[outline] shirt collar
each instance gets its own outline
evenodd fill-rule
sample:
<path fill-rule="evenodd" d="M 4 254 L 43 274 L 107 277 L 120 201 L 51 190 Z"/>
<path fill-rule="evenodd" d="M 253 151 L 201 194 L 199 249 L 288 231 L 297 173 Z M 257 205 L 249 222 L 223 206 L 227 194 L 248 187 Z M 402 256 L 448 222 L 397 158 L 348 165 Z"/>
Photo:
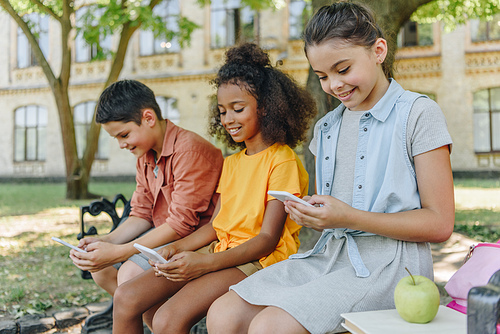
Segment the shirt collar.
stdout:
<path fill-rule="evenodd" d="M 170 121 L 165 119 L 166 120 L 162 120 L 166 123 L 166 128 L 163 142 L 162 149 L 160 156 L 157 156 L 157 161 L 160 161 L 161 157 L 167 157 L 173 154 L 175 141 L 179 127 L 174 124 Z M 155 163 L 154 155 L 154 151 L 150 150 L 147 154 L 146 158 L 147 162 L 154 165 Z"/>
<path fill-rule="evenodd" d="M 381 122 L 385 121 L 391 112 L 393 108 L 392 107 L 396 102 L 397 100 L 405 90 L 393 79 L 389 79 L 390 83 L 388 89 L 384 95 L 375 105 L 372 109 L 368 111 L 374 118 Z"/>

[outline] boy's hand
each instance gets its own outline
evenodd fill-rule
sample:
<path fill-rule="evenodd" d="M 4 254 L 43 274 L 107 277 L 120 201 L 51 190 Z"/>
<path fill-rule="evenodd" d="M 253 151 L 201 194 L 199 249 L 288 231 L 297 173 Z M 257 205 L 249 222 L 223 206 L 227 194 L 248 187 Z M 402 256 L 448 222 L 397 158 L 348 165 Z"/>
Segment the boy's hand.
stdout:
<path fill-rule="evenodd" d="M 87 245 L 89 245 L 89 244 L 101 241 L 103 241 L 101 238 L 97 237 L 85 237 L 80 240 L 78 245 L 77 247 L 84 249 L 86 249 Z"/>
<path fill-rule="evenodd" d="M 116 245 L 98 240 L 88 244 L 86 247 L 87 253 L 83 253 L 72 250 L 70 252 L 70 257 L 75 265 L 80 269 L 95 272 L 103 269 L 121 261 L 124 253 L 121 250 L 122 245 Z"/>
<path fill-rule="evenodd" d="M 154 269 L 156 277 L 164 277 L 174 282 L 180 282 L 193 280 L 211 271 L 209 268 L 209 261 L 210 255 L 202 254 L 190 251 L 186 251 L 177 254 L 172 257 L 170 262 L 166 264 L 160 264 L 158 263 L 154 265 Z"/>

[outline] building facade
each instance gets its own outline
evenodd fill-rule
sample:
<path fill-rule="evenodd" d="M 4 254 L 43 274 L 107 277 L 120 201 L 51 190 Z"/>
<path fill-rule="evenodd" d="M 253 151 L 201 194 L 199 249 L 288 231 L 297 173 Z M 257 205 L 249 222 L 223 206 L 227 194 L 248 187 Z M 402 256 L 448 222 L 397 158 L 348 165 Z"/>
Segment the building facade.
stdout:
<path fill-rule="evenodd" d="M 306 2 L 287 0 L 287 5 L 279 10 L 256 13 L 241 7 L 239 0 L 216 0 L 201 8 L 196 1 L 165 0 L 156 9 L 171 29 L 176 30 L 174 16 L 180 13 L 200 26 L 192 35 L 190 46 L 181 48 L 175 39 L 168 41 L 156 39 L 151 32 L 137 31 L 131 39 L 120 78 L 135 79 L 145 83 L 155 92 L 165 117 L 185 128 L 196 132 L 208 138 L 206 129 L 209 99 L 215 92 L 209 83 L 222 63 L 225 50 L 239 40 L 258 40 L 260 45 L 269 52 L 274 62 L 282 61 L 282 68 L 300 82 L 305 84 L 309 67 L 303 51 L 303 44 L 300 40 L 304 19 L 308 15 Z M 397 54 L 395 77 L 405 88 L 427 94 L 439 103 L 445 114 L 454 143 L 451 157 L 453 170 L 457 172 L 500 171 L 500 40 L 498 24 L 470 22 L 446 34 L 438 23 L 428 26 L 407 24 L 399 36 L 400 47 Z M 0 44 L 6 52 L 0 53 L 0 100 L 4 110 L 0 115 L 0 130 L 4 139 L 0 143 L 0 178 L 61 178 L 65 176 L 62 139 L 58 113 L 52 92 L 41 69 L 32 55 L 27 39 L 7 13 L 0 12 Z M 113 48 L 118 41 L 112 37 L 102 40 L 98 46 L 87 46 L 76 33 L 73 43 L 70 97 L 74 115 L 77 144 L 79 153 L 83 152 L 87 129 L 110 66 L 110 60 L 91 61 L 101 48 Z M 111 137 L 102 130 L 99 148 L 92 170 L 91 176 L 129 176 L 135 174 L 135 158 L 128 152 L 120 149 Z M 44 17 L 33 17 L 39 26 L 39 40 L 42 50 L 53 68 L 59 68 L 60 60 L 59 24 Z"/>

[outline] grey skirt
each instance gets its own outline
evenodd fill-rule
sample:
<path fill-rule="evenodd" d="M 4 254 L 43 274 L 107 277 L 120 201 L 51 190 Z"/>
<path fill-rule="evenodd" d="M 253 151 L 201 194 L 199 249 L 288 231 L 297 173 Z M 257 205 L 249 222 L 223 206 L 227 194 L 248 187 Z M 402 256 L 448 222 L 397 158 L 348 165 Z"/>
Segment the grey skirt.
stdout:
<path fill-rule="evenodd" d="M 357 277 L 347 254 L 346 239 L 330 239 L 323 252 L 303 259 L 290 259 L 277 263 L 258 272 L 230 288 L 250 304 L 279 307 L 289 313 L 312 334 L 346 332 L 341 325 L 342 320 L 341 313 L 394 308 L 393 293 L 396 285 L 402 277 L 407 276 L 406 267 L 415 275 L 422 275 L 433 279 L 432 258 L 429 243 L 406 242 L 375 235 L 354 237 L 363 261 L 370 272 L 370 276 L 363 278 Z"/>

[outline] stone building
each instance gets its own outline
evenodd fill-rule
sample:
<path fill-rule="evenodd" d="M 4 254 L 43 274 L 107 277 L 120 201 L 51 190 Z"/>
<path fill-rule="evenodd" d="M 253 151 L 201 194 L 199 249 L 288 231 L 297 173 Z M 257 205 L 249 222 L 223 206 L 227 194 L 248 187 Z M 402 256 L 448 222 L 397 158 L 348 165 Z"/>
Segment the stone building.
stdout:
<path fill-rule="evenodd" d="M 283 60 L 282 68 L 300 82 L 305 83 L 308 71 L 308 64 L 303 52 L 303 44 L 300 40 L 305 5 L 304 1 L 286 0 L 287 6 L 275 11 L 264 11 L 257 14 L 240 6 L 240 0 L 212 0 L 212 5 L 201 7 L 195 1 L 165 0 L 156 10 L 164 16 L 166 24 L 173 25 L 172 15 L 181 14 L 202 27 L 194 31 L 190 46 L 181 49 L 176 40 L 166 41 L 156 39 L 151 32 L 138 31 L 131 39 L 120 78 L 140 80 L 154 90 L 165 116 L 181 126 L 194 131 L 206 137 L 207 112 L 209 97 L 214 91 L 209 82 L 222 62 L 225 49 L 235 43 L 238 36 L 251 40 L 258 36 L 260 45 L 269 51 L 274 61 Z M 445 114 L 453 140 L 452 164 L 454 172 L 500 172 L 500 30 L 498 20 L 491 22 L 471 22 L 445 34 L 438 23 L 426 27 L 409 22 L 398 36 L 402 47 L 398 50 L 395 77 L 405 88 L 428 94 L 440 104 Z M 63 149 L 58 116 L 54 98 L 43 73 L 33 57 L 25 36 L 5 12 L 0 12 L 0 45 L 4 51 L 0 55 L 0 101 L 4 111 L 0 115 L 0 131 L 3 139 L 0 143 L 0 178 L 24 177 L 61 178 L 65 175 Z M 74 113 L 77 144 L 81 153 L 87 130 L 95 104 L 102 90 L 110 65 L 109 61 L 90 61 L 95 54 L 95 46 L 86 46 L 81 37 L 75 34 L 73 44 L 70 98 Z M 114 140 L 102 130 L 99 149 L 92 170 L 91 176 L 129 176 L 135 174 L 135 158 L 130 153 L 120 150 Z M 45 17 L 36 17 L 32 18 L 40 27 L 40 44 L 50 64 L 57 69 L 61 61 L 60 56 L 59 24 Z M 100 47 L 112 48 L 118 42 L 114 37 L 101 41 Z"/>

